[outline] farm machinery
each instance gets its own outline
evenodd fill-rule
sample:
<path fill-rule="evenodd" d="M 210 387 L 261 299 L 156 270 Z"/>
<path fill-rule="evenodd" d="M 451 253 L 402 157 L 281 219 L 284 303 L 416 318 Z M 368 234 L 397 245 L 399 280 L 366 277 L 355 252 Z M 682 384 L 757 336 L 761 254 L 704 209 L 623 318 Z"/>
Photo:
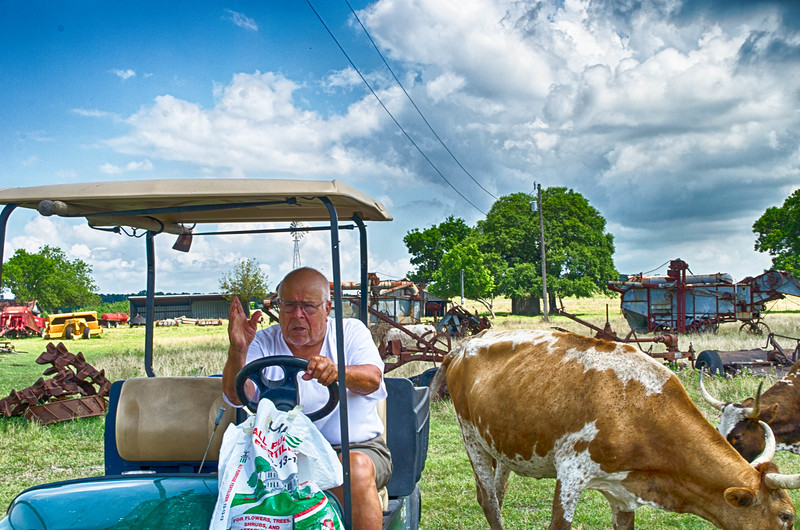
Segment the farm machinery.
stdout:
<path fill-rule="evenodd" d="M 633 329 L 626 336 L 620 336 L 612 329 L 607 314 L 605 325 L 601 327 L 580 318 L 576 315 L 570 313 L 561 308 L 557 313 L 595 331 L 595 338 L 616 342 L 634 344 L 644 353 L 654 358 L 659 358 L 671 363 L 681 360 L 690 362 L 695 369 L 707 369 L 710 373 L 734 375 L 745 369 L 788 368 L 800 359 L 800 338 L 768 333 L 765 346 L 761 348 L 723 351 L 707 349 L 696 355 L 691 342 L 687 351 L 680 351 L 678 334 L 660 332 L 648 337 L 639 337 Z M 794 342 L 793 350 L 782 346 L 778 339 Z M 654 344 L 664 344 L 664 351 L 653 351 Z M 645 350 L 643 345 L 649 344 L 650 348 Z"/>
<path fill-rule="evenodd" d="M 43 337 L 47 339 L 58 339 L 63 338 L 69 340 L 84 339 L 88 339 L 95 335 L 101 335 L 103 331 L 99 324 L 96 311 L 84 311 L 78 312 L 54 314 L 48 315 L 44 332 Z"/>
<path fill-rule="evenodd" d="M 671 362 L 681 359 L 690 361 L 695 368 L 705 368 L 714 373 L 736 373 L 746 368 L 788 367 L 798 360 L 800 353 L 800 338 L 774 334 L 763 320 L 763 312 L 768 302 L 781 299 L 787 295 L 800 296 L 800 282 L 787 272 L 774 270 L 734 283 L 729 274 L 687 275 L 689 268 L 685 261 L 678 259 L 670 261 L 667 276 L 654 276 L 634 275 L 623 281 L 609 282 L 609 287 L 621 294 L 621 310 L 631 330 L 624 336 L 617 335 L 611 328 L 607 314 L 605 327 L 596 326 L 561 309 L 559 313 L 593 330 L 597 338 L 619 342 L 636 344 L 645 354 Z M 741 321 L 740 330 L 757 335 L 768 335 L 764 348 L 725 351 L 703 350 L 696 357 L 691 343 L 687 351 L 681 351 L 678 345 L 679 334 L 717 330 L 720 323 Z M 652 345 L 646 352 L 642 344 L 660 344 L 665 345 L 665 352 L 653 352 Z M 783 347 L 778 340 L 796 342 L 793 350 Z M 636 333 L 653 333 L 653 337 L 639 337 Z"/>
<path fill-rule="evenodd" d="M 41 335 L 45 327 L 45 322 L 43 318 L 34 314 L 28 306 L 8 306 L 3 308 L 2 313 L 0 313 L 0 336 L 11 338 L 19 338 L 37 335 Z"/>
<path fill-rule="evenodd" d="M 105 327 L 109 328 L 113 327 L 116 328 L 122 325 L 127 324 L 129 320 L 129 316 L 127 313 L 119 312 L 115 312 L 111 313 L 102 313 L 98 320 L 99 325 Z"/>
<path fill-rule="evenodd" d="M 800 281 L 784 271 L 771 270 L 754 277 L 748 277 L 735 284 L 729 274 L 687 275 L 688 264 L 680 259 L 670 261 L 666 276 L 654 276 L 634 275 L 623 281 L 608 282 L 609 288 L 621 294 L 621 310 L 632 330 L 638 333 L 659 332 L 672 332 L 683 333 L 716 330 L 721 322 L 741 322 L 740 330 L 756 334 L 769 333 L 769 328 L 762 318 L 766 303 L 781 299 L 787 295 L 800 296 Z"/>

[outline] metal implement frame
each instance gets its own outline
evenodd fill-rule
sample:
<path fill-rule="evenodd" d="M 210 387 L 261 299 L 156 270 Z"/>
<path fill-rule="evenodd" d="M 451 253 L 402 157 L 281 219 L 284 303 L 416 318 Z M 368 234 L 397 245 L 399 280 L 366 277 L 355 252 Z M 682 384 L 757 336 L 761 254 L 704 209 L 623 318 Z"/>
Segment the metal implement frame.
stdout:
<path fill-rule="evenodd" d="M 687 276 L 688 264 L 680 259 L 670 260 L 666 276 L 654 276 L 634 275 L 623 281 L 613 281 L 608 283 L 609 288 L 621 294 L 621 309 L 632 330 L 643 333 L 670 331 L 683 334 L 714 329 L 723 322 L 742 322 L 742 329 L 749 327 L 752 332 L 762 334 L 761 328 L 769 329 L 762 321 L 762 312 L 767 302 L 781 299 L 788 295 L 800 296 L 800 282 L 785 271 L 771 270 L 755 277 L 748 277 L 735 284 L 729 275 L 721 273 Z"/>

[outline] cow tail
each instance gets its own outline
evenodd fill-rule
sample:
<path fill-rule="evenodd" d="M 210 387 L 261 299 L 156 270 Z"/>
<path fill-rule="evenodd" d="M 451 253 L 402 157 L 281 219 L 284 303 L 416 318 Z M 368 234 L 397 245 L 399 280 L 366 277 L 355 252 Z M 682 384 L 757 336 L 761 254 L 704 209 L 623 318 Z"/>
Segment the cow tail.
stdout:
<path fill-rule="evenodd" d="M 444 395 L 440 391 L 445 380 L 447 368 L 456 354 L 456 350 L 451 350 L 444 358 L 441 365 L 436 372 L 435 376 L 432 380 L 429 388 L 432 396 Z"/>

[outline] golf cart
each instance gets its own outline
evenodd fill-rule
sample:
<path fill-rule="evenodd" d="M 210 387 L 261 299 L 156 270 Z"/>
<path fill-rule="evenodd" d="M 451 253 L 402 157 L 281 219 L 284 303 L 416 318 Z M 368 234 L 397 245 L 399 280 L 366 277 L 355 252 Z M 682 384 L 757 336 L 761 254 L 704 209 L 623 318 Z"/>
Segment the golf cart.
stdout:
<path fill-rule="evenodd" d="M 361 265 L 360 317 L 368 318 L 367 242 L 365 221 L 390 221 L 391 217 L 381 204 L 339 181 L 200 179 L 54 185 L 0 190 L 0 204 L 6 205 L 0 214 L 0 274 L 7 221 L 15 207 L 37 209 L 42 215 L 85 218 L 92 228 L 145 238 L 147 262 L 147 292 L 144 360 L 146 377 L 113 382 L 110 393 L 104 440 L 105 475 L 41 485 L 23 491 L 11 502 L 0 529 L 207 528 L 217 497 L 217 461 L 224 428 L 244 418 L 223 402 L 221 377 L 158 377 L 153 370 L 155 267 L 154 237 L 165 232 L 179 237 L 174 249 L 188 251 L 192 237 L 289 232 L 291 221 L 317 222 L 322 225 L 302 229 L 330 231 L 334 309 L 342 313 L 339 230 L 359 230 Z M 386 438 L 394 460 L 394 473 L 385 493 L 383 528 L 418 528 L 420 517 L 420 492 L 418 484 L 427 454 L 429 401 L 428 388 L 415 388 L 408 379 L 386 377 Z M 346 392 L 340 392 L 345 500 L 340 507 L 345 528 L 352 526 Z M 200 232 L 197 227 L 207 223 L 249 223 L 244 230 Z M 342 321 L 335 317 L 339 365 L 344 365 Z M 284 223 L 287 228 L 251 229 L 253 222 Z M 339 371 L 339 386 L 343 388 L 346 370 Z"/>

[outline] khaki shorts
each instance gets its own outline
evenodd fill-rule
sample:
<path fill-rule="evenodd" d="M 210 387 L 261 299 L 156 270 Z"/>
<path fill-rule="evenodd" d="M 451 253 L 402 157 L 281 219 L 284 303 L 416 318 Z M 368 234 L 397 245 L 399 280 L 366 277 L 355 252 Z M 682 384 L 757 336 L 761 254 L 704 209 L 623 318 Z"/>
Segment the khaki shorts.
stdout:
<path fill-rule="evenodd" d="M 376 473 L 376 485 L 379 490 L 387 485 L 392 477 L 393 466 L 389 449 L 384 439 L 380 436 L 361 442 L 353 442 L 349 444 L 350 451 L 357 451 L 366 454 L 372 461 L 375 467 Z M 339 454 L 341 453 L 341 445 L 333 445 L 333 449 Z"/>

